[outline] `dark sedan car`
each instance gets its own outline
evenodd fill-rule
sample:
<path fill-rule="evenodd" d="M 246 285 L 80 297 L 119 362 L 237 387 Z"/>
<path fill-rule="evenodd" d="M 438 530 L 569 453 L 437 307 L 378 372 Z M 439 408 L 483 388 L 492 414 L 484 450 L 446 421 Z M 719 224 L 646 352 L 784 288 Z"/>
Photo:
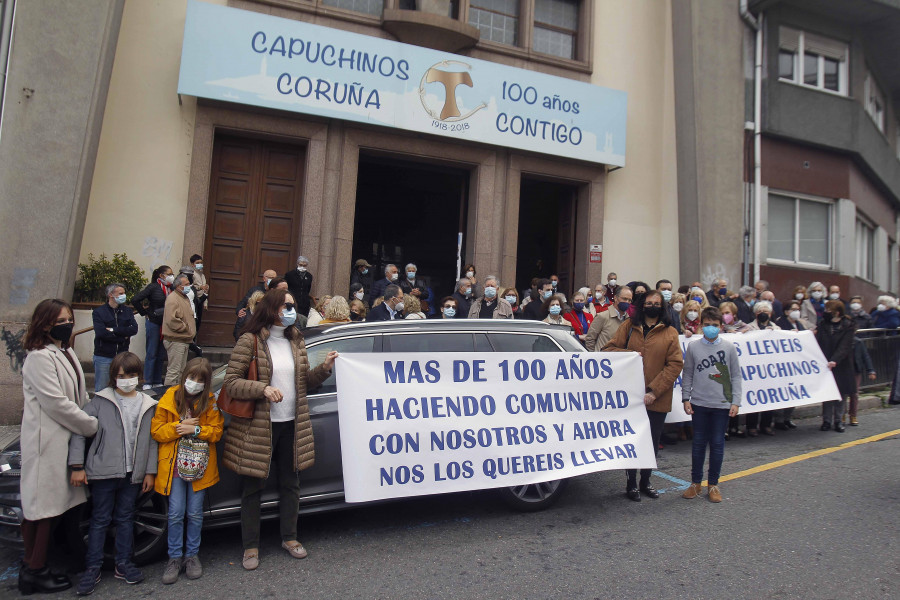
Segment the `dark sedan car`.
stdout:
<path fill-rule="evenodd" d="M 533 321 L 436 319 L 421 321 L 397 321 L 320 326 L 303 330 L 311 368 L 320 364 L 331 350 L 341 353 L 433 352 L 579 352 L 584 350 L 568 329 Z M 351 507 L 344 502 L 342 465 L 335 378 L 333 374 L 319 387 L 308 391 L 309 408 L 316 446 L 316 460 L 314 466 L 300 473 L 300 514 Z M 17 440 L 0 452 L 0 544 L 21 545 L 19 528 L 22 518 L 19 495 L 19 446 Z M 161 556 L 166 550 L 166 498 L 153 492 L 140 497 L 135 524 L 135 561 L 148 562 Z M 217 527 L 239 523 L 241 490 L 239 477 L 222 467 L 220 482 L 206 491 L 204 527 Z M 518 510 L 533 511 L 548 507 L 558 499 L 564 488 L 565 480 L 496 490 L 506 503 Z M 278 492 L 271 481 L 263 496 L 263 518 L 277 518 Z M 224 382 L 225 366 L 214 371 L 213 388 L 218 392 Z M 153 389 L 152 395 L 160 397 L 166 388 Z"/>

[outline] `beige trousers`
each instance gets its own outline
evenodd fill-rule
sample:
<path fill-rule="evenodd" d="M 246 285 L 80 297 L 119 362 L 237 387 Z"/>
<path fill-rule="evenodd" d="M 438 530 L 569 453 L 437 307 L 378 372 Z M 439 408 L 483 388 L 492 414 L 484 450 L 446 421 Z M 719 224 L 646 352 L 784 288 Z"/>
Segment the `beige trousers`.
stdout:
<path fill-rule="evenodd" d="M 187 363 L 189 344 L 184 342 L 164 340 L 163 344 L 168 356 L 168 363 L 164 385 L 169 386 L 180 384 L 180 379 Z"/>

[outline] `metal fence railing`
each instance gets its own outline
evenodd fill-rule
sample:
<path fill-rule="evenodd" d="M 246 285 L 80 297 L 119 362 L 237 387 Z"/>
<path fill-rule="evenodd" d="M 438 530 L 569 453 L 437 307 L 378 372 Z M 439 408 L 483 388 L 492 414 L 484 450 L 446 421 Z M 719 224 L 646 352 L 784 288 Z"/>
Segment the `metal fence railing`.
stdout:
<path fill-rule="evenodd" d="M 898 330 L 892 329 L 859 329 L 856 336 L 863 341 L 872 360 L 876 373 L 876 380 L 872 381 L 863 376 L 860 386 L 862 390 L 891 384 L 897 371 L 900 358 L 900 336 Z"/>

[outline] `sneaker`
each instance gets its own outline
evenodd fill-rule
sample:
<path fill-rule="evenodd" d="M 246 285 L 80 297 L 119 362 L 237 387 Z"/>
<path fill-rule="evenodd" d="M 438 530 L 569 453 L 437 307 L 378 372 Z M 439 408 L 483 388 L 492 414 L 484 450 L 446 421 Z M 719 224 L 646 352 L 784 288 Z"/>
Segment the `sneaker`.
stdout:
<path fill-rule="evenodd" d="M 162 577 L 162 583 L 168 585 L 173 584 L 177 581 L 183 565 L 183 561 L 181 557 L 170 558 L 167 563 L 165 570 Z"/>
<path fill-rule="evenodd" d="M 185 570 L 187 578 L 192 580 L 200 578 L 202 575 L 202 566 L 197 556 L 193 556 L 185 559 Z"/>
<path fill-rule="evenodd" d="M 702 493 L 702 485 L 698 483 L 692 483 L 684 492 L 682 495 L 683 498 L 688 499 L 692 499 L 698 496 Z"/>
<path fill-rule="evenodd" d="M 143 573 L 132 563 L 128 562 L 126 563 L 117 564 L 115 568 L 115 578 L 123 580 L 128 584 L 136 584 L 141 582 L 145 579 Z"/>
<path fill-rule="evenodd" d="M 76 589 L 76 595 L 83 596 L 90 595 L 94 590 L 101 577 L 100 566 L 96 567 L 92 567 L 83 572 L 78 582 Z"/>
<path fill-rule="evenodd" d="M 848 423 L 852 426 L 858 426 L 859 424 L 856 416 L 851 416 L 850 419 L 850 423 Z"/>
<path fill-rule="evenodd" d="M 718 503 L 722 502 L 722 496 L 720 491 L 717 485 L 709 485 L 708 488 L 708 500 L 714 503 Z"/>

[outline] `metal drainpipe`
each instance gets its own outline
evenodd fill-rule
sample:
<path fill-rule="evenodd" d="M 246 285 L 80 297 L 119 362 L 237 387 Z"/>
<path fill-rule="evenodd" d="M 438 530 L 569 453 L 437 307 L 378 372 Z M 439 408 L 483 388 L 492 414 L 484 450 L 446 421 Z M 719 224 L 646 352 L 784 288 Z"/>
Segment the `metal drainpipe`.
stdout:
<path fill-rule="evenodd" d="M 754 143 L 754 170 L 753 193 L 753 246 L 754 282 L 760 280 L 760 269 L 761 251 L 760 247 L 761 231 L 761 123 L 761 85 L 763 50 L 763 32 L 764 16 L 761 12 L 757 18 L 748 11 L 748 0 L 740 0 L 740 15 L 743 21 L 755 31 L 754 97 L 753 121 Z"/>
<path fill-rule="evenodd" d="M 7 0 L 3 5 L 3 11 L 0 15 L 0 125 L 2 125 L 2 121 L 9 60 L 12 37 L 12 28 L 14 20 L 14 16 L 15 0 Z"/>

